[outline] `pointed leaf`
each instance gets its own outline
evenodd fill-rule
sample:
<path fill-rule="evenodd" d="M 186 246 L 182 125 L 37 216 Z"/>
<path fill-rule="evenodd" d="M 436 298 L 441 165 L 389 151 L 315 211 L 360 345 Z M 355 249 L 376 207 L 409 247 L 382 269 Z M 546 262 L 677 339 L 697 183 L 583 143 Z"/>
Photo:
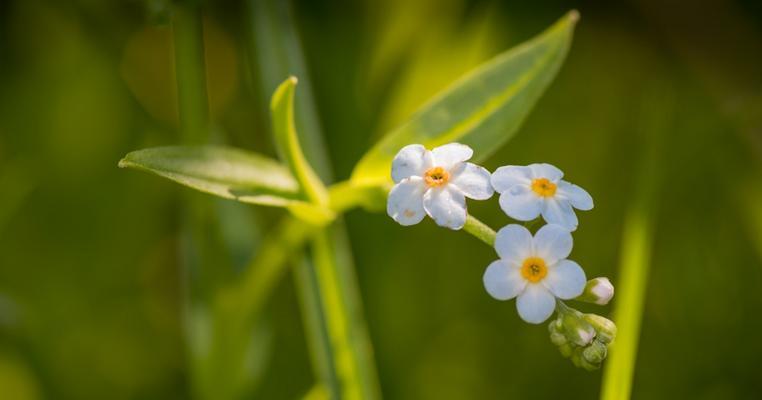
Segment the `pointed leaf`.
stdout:
<path fill-rule="evenodd" d="M 271 206 L 286 207 L 299 218 L 318 224 L 325 223 L 333 218 L 333 213 L 326 209 L 315 206 L 302 200 L 297 182 L 287 169 L 275 160 L 250 152 L 234 148 L 217 146 L 172 146 L 138 150 L 128 154 L 118 163 L 121 168 L 132 168 L 153 173 L 199 191 L 246 203 Z"/>
<path fill-rule="evenodd" d="M 355 183 L 376 185 L 389 180 L 391 162 L 396 153 L 405 145 L 418 143 L 430 148 L 451 142 L 460 142 L 474 148 L 475 160 L 484 159 L 506 142 L 516 131 L 546 88 L 555 76 L 564 60 L 572 39 L 573 29 L 578 17 L 577 11 L 571 11 L 543 33 L 527 42 L 501 54 L 466 75 L 421 108 L 409 121 L 390 133 L 372 148 L 360 161 L 353 172 L 352 179 Z"/>
<path fill-rule="evenodd" d="M 294 121 L 294 98 L 297 79 L 291 76 L 278 87 L 273 95 L 271 103 L 271 109 L 273 129 L 276 144 L 280 153 L 303 190 L 309 200 L 314 203 L 322 205 L 326 204 L 328 196 L 324 186 L 307 161 L 301 149 Z"/>

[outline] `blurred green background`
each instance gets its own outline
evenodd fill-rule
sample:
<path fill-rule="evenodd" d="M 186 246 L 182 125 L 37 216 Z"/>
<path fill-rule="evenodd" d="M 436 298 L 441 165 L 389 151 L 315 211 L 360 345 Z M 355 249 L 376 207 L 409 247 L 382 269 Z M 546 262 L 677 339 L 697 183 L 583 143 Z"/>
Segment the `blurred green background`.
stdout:
<path fill-rule="evenodd" d="M 609 276 L 616 282 L 625 215 L 644 178 L 657 188 L 648 217 L 654 225 L 652 263 L 633 390 L 633 398 L 754 399 L 762 394 L 762 169 L 762 5 L 755 0 L 690 2 L 643 0 L 608 3 L 589 1 L 508 2 L 442 0 L 317 2 L 302 0 L 282 4 L 295 25 L 335 177 L 345 179 L 360 156 L 386 131 L 401 122 L 423 102 L 470 68 L 538 33 L 570 9 L 577 8 L 582 16 L 566 63 L 517 136 L 485 163 L 490 171 L 503 164 L 553 163 L 594 196 L 596 209 L 581 214 L 572 257 L 592 276 Z M 0 399 L 167 399 L 191 397 L 183 303 L 188 287 L 203 286 L 207 275 L 183 272 L 179 258 L 180 204 L 189 191 L 155 177 L 115 167 L 121 156 L 137 148 L 179 143 L 170 7 L 163 1 L 27 0 L 0 2 Z M 384 215 L 355 210 L 346 219 L 384 396 L 390 399 L 596 398 L 602 374 L 574 368 L 548 340 L 546 325 L 531 326 L 518 319 L 513 302 L 495 302 L 483 289 L 480 276 L 496 254 L 472 237 L 438 228 L 430 221 L 405 229 Z M 204 31 L 213 140 L 274 155 L 267 131 L 266 96 L 260 77 L 268 61 L 256 58 L 256 1 L 206 1 Z M 293 279 L 286 278 L 268 303 L 255 382 L 244 398 L 293 399 L 304 395 L 314 384 Z M 249 260 L 266 229 L 283 211 L 215 200 L 223 252 L 217 274 L 234 275 Z M 493 200 L 470 204 L 470 211 L 496 229 L 509 222 Z M 656 171 L 639 178 L 648 162 Z"/>

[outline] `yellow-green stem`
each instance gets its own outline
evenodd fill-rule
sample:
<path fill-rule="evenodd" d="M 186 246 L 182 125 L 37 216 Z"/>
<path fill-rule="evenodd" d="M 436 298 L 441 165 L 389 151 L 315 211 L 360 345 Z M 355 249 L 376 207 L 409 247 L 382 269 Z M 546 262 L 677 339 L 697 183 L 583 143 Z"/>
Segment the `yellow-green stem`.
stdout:
<path fill-rule="evenodd" d="M 179 4 L 174 9 L 174 16 L 172 24 L 174 40 L 175 60 L 175 68 L 177 83 L 178 105 L 183 144 L 204 144 L 208 137 L 208 107 L 202 24 L 201 13 L 199 6 L 192 4 Z"/>
<path fill-rule="evenodd" d="M 618 329 L 617 339 L 612 346 L 610 355 L 605 368 L 601 399 L 606 400 L 625 400 L 630 398 L 644 304 L 647 280 L 650 267 L 650 255 L 651 243 L 650 234 L 651 230 L 647 215 L 643 214 L 641 210 L 632 210 L 626 219 L 621 260 L 621 271 L 617 286 L 617 299 L 614 311 Z"/>
<path fill-rule="evenodd" d="M 308 342 L 320 386 L 328 398 L 361 399 L 373 400 L 380 397 L 371 345 L 363 317 L 350 249 L 343 224 L 340 219 L 318 231 L 312 242 L 313 260 L 311 264 L 299 264 L 296 270 L 297 288 L 300 292 L 309 337 Z M 264 91 L 263 97 L 269 96 L 276 85 L 290 74 L 300 78 L 300 95 L 293 99 L 296 108 L 287 125 L 289 135 L 279 135 L 276 128 L 275 142 L 288 136 L 288 141 L 281 141 L 281 156 L 290 161 L 289 165 L 296 172 L 314 168 L 315 174 L 295 174 L 304 188 L 323 188 L 316 174 L 329 183 L 331 179 L 331 171 L 310 89 L 309 81 L 289 3 L 275 0 L 248 0 L 246 24 L 252 31 L 251 42 L 253 74 Z M 329 199 L 330 207 L 340 214 L 366 196 L 356 196 L 353 190 L 344 192 L 354 199 L 339 205 L 337 196 Z M 325 205 L 325 198 L 316 190 L 307 189 L 309 199 L 316 204 Z"/>
<path fill-rule="evenodd" d="M 496 232 L 491 228 L 471 215 L 468 215 L 463 230 L 479 239 L 489 246 L 494 246 Z"/>
<path fill-rule="evenodd" d="M 643 158 L 639 166 L 631 203 L 625 219 L 620 264 L 620 274 L 617 284 L 617 296 L 613 315 L 617 323 L 618 331 L 616 340 L 612 345 L 610 355 L 605 367 L 601 393 L 601 400 L 625 400 L 630 398 L 632 389 L 649 272 L 651 264 L 651 255 L 656 211 L 656 200 L 659 188 L 658 169 L 663 138 L 669 135 L 670 125 L 674 107 L 672 92 L 669 85 L 658 82 L 644 90 L 643 106 L 639 120 L 641 133 L 645 139 Z"/>

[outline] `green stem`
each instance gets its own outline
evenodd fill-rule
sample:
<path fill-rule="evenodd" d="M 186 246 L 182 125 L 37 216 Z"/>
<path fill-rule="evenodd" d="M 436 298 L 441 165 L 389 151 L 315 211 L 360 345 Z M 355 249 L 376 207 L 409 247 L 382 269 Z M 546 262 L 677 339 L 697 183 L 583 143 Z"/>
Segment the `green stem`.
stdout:
<path fill-rule="evenodd" d="M 351 253 L 343 222 L 339 220 L 319 231 L 312 241 L 314 272 L 304 271 L 304 265 L 297 266 L 297 289 L 301 291 L 300 295 L 310 336 L 308 342 L 320 386 L 324 388 L 330 398 L 373 399 L 380 397 L 371 345 L 363 317 Z M 248 0 L 246 24 L 251 31 L 251 63 L 265 99 L 288 74 L 298 76 L 300 80 L 300 95 L 295 98 L 295 112 L 292 130 L 300 135 L 291 137 L 304 143 L 305 158 L 325 182 L 331 182 L 330 164 L 324 145 L 297 32 L 288 2 L 273 0 Z M 339 203 L 337 198 L 329 200 L 333 209 L 345 209 L 358 205 L 364 196 L 357 197 L 349 190 L 351 201 Z"/>
<path fill-rule="evenodd" d="M 244 275 L 240 280 L 234 296 L 243 314 L 254 315 L 258 313 L 274 287 L 285 271 L 285 267 L 293 254 L 303 248 L 306 242 L 310 240 L 318 233 L 319 229 L 293 217 L 285 217 L 261 246 L 261 250 L 245 269 Z M 339 196 L 349 192 L 350 185 L 346 182 L 340 182 L 330 187 L 331 198 L 341 197 L 336 205 L 331 205 L 333 209 L 339 213 L 345 212 L 355 207 L 369 203 L 367 196 L 359 194 L 355 196 Z M 494 245 L 496 232 L 488 226 L 473 216 L 468 214 L 463 230 L 490 246 Z M 376 190 L 367 189 L 377 196 Z"/>
<path fill-rule="evenodd" d="M 320 298 L 321 312 L 324 318 L 335 375 L 339 383 L 338 397 L 345 399 L 374 399 L 380 396 L 371 357 L 367 350 L 370 346 L 354 282 L 353 266 L 345 263 L 350 260 L 340 260 L 336 253 L 339 245 L 330 227 L 314 237 L 311 244 L 313 253 L 317 290 Z"/>
<path fill-rule="evenodd" d="M 617 299 L 614 314 L 617 322 L 618 330 L 616 342 L 612 345 L 611 354 L 605 370 L 601 398 L 605 400 L 624 400 L 630 398 L 643 310 L 645 299 L 647 279 L 650 267 L 651 232 L 651 224 L 647 215 L 640 210 L 632 210 L 626 218 L 621 260 L 620 275 L 617 285 Z"/>
<path fill-rule="evenodd" d="M 203 144 L 207 141 L 209 120 L 204 53 L 202 20 L 200 7 L 189 4 L 187 5 L 179 5 L 174 8 L 174 17 L 172 25 L 174 37 L 175 65 L 178 93 L 178 104 L 181 130 L 184 144 Z"/>
<path fill-rule="evenodd" d="M 337 398 L 341 390 L 340 384 L 335 367 L 331 343 L 321 302 L 315 269 L 306 256 L 301 261 L 294 264 L 294 278 L 300 303 L 301 313 L 305 328 L 305 334 L 312 362 L 318 382 L 306 398 L 318 397 L 313 392 L 317 389 L 319 394 L 323 394 L 325 398 Z"/>
<path fill-rule="evenodd" d="M 469 213 L 465 224 L 463 230 L 469 233 L 485 243 L 490 246 L 494 246 L 496 232 L 488 226 L 471 215 Z"/>
<path fill-rule="evenodd" d="M 643 125 L 639 127 L 645 139 L 643 159 L 638 168 L 639 172 L 634 187 L 633 199 L 625 218 L 620 265 L 620 274 L 617 284 L 617 297 L 614 313 L 617 323 L 618 331 L 616 341 L 612 344 L 610 356 L 604 372 L 601 394 L 602 400 L 624 400 L 630 398 L 636 362 L 639 338 L 643 316 L 648 277 L 651 264 L 651 256 L 656 209 L 656 203 L 659 187 L 658 176 L 662 139 L 669 136 L 674 106 L 672 92 L 668 86 L 657 84 L 644 90 L 643 107 L 639 121 Z"/>
<path fill-rule="evenodd" d="M 561 314 L 571 312 L 569 311 L 574 310 L 568 306 L 560 299 L 556 299 L 556 306 L 557 304 L 556 311 L 557 313 Z"/>
<path fill-rule="evenodd" d="M 244 274 L 235 288 L 231 291 L 232 295 L 229 306 L 239 309 L 239 314 L 251 318 L 259 314 L 270 294 L 285 272 L 287 263 L 303 248 L 306 241 L 317 232 L 317 228 L 293 217 L 288 216 L 284 218 L 268 236 L 260 246 L 260 250 L 255 257 L 244 270 Z"/>

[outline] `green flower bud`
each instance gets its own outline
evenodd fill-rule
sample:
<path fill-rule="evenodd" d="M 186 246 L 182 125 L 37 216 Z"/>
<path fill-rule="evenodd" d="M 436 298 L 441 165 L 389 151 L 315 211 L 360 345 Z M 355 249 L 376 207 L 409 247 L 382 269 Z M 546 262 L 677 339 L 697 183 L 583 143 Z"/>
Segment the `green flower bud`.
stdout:
<path fill-rule="evenodd" d="M 563 327 L 561 319 L 561 317 L 550 322 L 548 326 L 550 334 L 557 333 L 562 333 L 563 331 Z"/>
<path fill-rule="evenodd" d="M 550 339 L 552 343 L 558 346 L 564 345 L 564 344 L 568 343 L 568 341 L 566 337 L 563 333 L 557 332 L 552 332 L 550 335 Z"/>
<path fill-rule="evenodd" d="M 612 321 L 595 314 L 584 314 L 566 305 L 562 302 L 558 302 L 557 318 L 551 321 L 548 326 L 551 342 L 558 346 L 559 350 L 564 357 L 570 358 L 575 366 L 591 371 L 599 368 L 607 356 L 608 344 L 612 342 L 616 334 L 616 326 Z"/>
<path fill-rule="evenodd" d="M 591 371 L 597 370 L 600 366 L 600 364 L 592 363 L 587 360 L 584 356 L 584 352 L 583 348 L 577 348 L 571 358 L 574 365 L 578 367 L 583 368 L 586 370 Z"/>
<path fill-rule="evenodd" d="M 567 358 L 573 355 L 574 349 L 573 345 L 568 342 L 564 344 L 559 346 L 559 350 L 563 356 Z"/>
<path fill-rule="evenodd" d="M 592 325 L 597 332 L 597 339 L 603 343 L 607 344 L 611 343 L 614 339 L 616 335 L 617 329 L 615 324 L 610 320 L 601 316 L 594 314 L 584 314 L 583 317 L 585 321 Z"/>
<path fill-rule="evenodd" d="M 582 318 L 582 314 L 575 310 L 571 310 L 575 312 L 564 313 L 562 316 L 563 332 L 568 340 L 578 346 L 585 346 L 592 342 L 596 335 L 596 331 L 593 326 Z"/>
<path fill-rule="evenodd" d="M 592 344 L 586 347 L 582 353 L 583 358 L 587 361 L 592 364 L 600 365 L 607 355 L 607 348 L 605 344 L 595 339 Z"/>

